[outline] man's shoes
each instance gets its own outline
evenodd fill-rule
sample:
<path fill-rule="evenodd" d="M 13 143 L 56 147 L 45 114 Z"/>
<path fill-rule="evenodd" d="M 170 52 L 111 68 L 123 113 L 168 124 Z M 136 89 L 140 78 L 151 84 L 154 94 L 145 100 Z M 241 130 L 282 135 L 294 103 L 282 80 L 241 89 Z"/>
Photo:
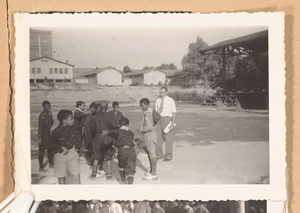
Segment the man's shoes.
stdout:
<path fill-rule="evenodd" d="M 54 165 L 49 165 L 49 168 L 54 168 Z"/>
<path fill-rule="evenodd" d="M 158 177 L 156 174 L 155 176 L 150 174 L 149 176 L 145 176 L 142 180 L 150 181 L 155 180 L 159 179 L 158 178 Z"/>
<path fill-rule="evenodd" d="M 164 158 L 163 161 L 167 162 L 173 160 L 171 159 Z"/>
<path fill-rule="evenodd" d="M 41 168 L 37 171 L 42 172 L 47 172 L 49 171 L 43 168 Z"/>

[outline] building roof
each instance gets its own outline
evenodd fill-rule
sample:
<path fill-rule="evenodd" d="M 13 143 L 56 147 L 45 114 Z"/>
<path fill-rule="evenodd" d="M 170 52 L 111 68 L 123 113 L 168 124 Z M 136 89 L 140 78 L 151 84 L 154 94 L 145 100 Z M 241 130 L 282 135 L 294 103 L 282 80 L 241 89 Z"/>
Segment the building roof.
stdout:
<path fill-rule="evenodd" d="M 232 39 L 223 41 L 200 50 L 200 53 L 204 53 L 208 51 L 213 51 L 211 50 L 219 49 L 230 46 L 235 47 L 240 46 L 245 48 L 248 49 L 255 50 L 253 51 L 260 53 L 269 51 L 268 50 L 268 30 L 264 30 L 266 31 L 263 31 Z"/>
<path fill-rule="evenodd" d="M 45 58 L 50 60 L 55 61 L 59 63 L 65 64 L 73 67 L 76 65 L 72 65 L 68 63 L 54 59 L 49 57 L 44 56 L 42 57 L 41 57 L 30 60 L 30 62 L 38 60 Z"/>
<path fill-rule="evenodd" d="M 74 78 L 77 77 L 75 78 L 80 77 L 81 77 L 86 73 L 94 69 L 92 68 L 73 68 L 73 74 Z"/>
<path fill-rule="evenodd" d="M 98 67 L 89 71 L 82 75 L 82 76 L 86 76 L 95 75 L 104 71 L 110 68 L 122 74 L 122 72 L 110 66 L 106 66 L 108 67 L 98 68 Z"/>
<path fill-rule="evenodd" d="M 178 76 L 178 75 L 182 75 L 185 73 L 181 70 L 163 70 L 163 72 L 165 72 L 167 77 Z"/>
<path fill-rule="evenodd" d="M 165 72 L 156 68 L 152 68 L 154 69 L 144 70 L 132 70 L 132 72 L 126 73 L 122 75 L 125 77 L 129 77 L 137 75 L 143 75 L 152 71 L 158 71 L 163 73 L 166 74 Z"/>
<path fill-rule="evenodd" d="M 87 79 L 87 77 L 81 76 L 76 76 L 78 77 L 74 77 L 74 79 Z"/>

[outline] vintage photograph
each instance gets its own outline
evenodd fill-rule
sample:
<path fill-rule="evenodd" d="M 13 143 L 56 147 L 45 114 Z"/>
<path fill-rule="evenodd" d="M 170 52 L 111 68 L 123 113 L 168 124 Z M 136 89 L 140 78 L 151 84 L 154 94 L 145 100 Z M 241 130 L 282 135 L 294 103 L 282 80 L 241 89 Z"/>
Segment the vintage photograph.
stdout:
<path fill-rule="evenodd" d="M 269 139 L 269 64 L 268 26 L 209 26 L 207 27 L 95 27 L 31 27 L 29 31 L 29 62 L 30 104 L 31 180 L 32 184 L 270 184 Z M 229 212 L 215 209 L 213 212 Z"/>
<path fill-rule="evenodd" d="M 279 13 L 189 14 L 36 14 L 17 13 L 15 17 L 16 34 L 15 103 L 16 107 L 15 120 L 15 171 L 16 191 L 32 191 L 37 201 L 48 200 L 60 201 L 65 200 L 151 200 L 199 200 L 203 201 L 216 200 L 286 200 L 285 130 L 284 23 L 284 14 Z"/>
<path fill-rule="evenodd" d="M 72 201 L 57 201 L 47 200 L 41 202 L 36 212 L 39 213 L 58 213 L 62 212 L 67 213 L 267 213 L 267 200 L 232 201 L 209 201 L 205 202 L 201 201 L 185 201 L 181 200 L 171 201 L 150 201 L 146 200 L 140 201 L 116 201 L 108 200 L 103 202 L 99 200 L 81 201 L 76 202 Z"/>

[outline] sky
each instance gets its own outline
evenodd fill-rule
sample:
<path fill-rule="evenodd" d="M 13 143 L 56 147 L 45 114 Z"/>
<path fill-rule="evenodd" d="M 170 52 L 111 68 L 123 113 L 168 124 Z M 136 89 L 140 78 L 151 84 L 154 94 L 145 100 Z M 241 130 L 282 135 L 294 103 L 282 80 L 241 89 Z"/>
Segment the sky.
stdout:
<path fill-rule="evenodd" d="M 135 27 L 95 28 L 32 28 L 35 29 L 40 29 L 52 31 L 53 54 L 53 58 L 59 60 L 64 61 L 68 60 L 69 63 L 79 68 L 92 68 L 110 66 L 114 67 L 120 70 L 126 65 L 133 69 L 141 69 L 145 66 L 158 66 L 164 63 L 174 63 L 181 70 L 181 60 L 187 53 L 189 44 L 196 41 L 196 37 L 200 36 L 208 45 L 212 45 L 222 41 L 265 30 L 268 28 L 263 26 L 253 27 L 175 27 L 170 28 L 162 27 L 151 28 L 149 27 L 139 28 Z"/>

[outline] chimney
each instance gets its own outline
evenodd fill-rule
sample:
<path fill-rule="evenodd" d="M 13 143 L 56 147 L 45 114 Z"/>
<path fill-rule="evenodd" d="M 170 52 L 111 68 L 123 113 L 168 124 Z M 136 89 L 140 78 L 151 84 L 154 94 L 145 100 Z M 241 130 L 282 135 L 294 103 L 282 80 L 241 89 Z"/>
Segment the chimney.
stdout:
<path fill-rule="evenodd" d="M 67 65 L 68 64 L 68 60 L 66 60 Z"/>

